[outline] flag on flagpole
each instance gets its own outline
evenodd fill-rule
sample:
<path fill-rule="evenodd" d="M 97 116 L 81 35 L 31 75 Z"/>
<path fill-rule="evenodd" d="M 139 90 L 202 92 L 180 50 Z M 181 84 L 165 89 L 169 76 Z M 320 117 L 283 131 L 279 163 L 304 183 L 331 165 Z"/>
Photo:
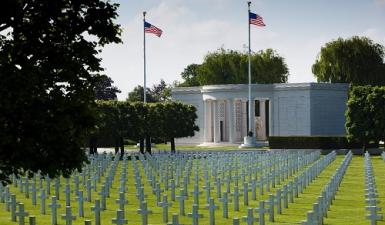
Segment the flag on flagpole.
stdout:
<path fill-rule="evenodd" d="M 250 12 L 249 13 L 249 23 L 257 26 L 262 26 L 260 27 L 266 26 L 263 21 L 263 18 L 260 16 L 254 13 Z"/>
<path fill-rule="evenodd" d="M 162 35 L 162 30 L 151 24 L 147 22 L 144 22 L 144 25 L 145 33 L 152 33 L 159 37 Z"/>

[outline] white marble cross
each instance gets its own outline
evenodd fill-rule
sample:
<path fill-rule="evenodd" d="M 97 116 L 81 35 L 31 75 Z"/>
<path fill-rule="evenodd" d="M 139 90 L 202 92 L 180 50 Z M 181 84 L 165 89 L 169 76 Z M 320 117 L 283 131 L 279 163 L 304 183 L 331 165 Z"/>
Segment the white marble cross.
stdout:
<path fill-rule="evenodd" d="M 94 213 L 95 221 L 95 225 L 101 225 L 101 221 L 100 212 L 101 214 L 100 200 L 98 199 L 95 200 L 95 204 L 92 208 L 91 206 L 91 209 Z M 124 216 L 124 211 L 123 213 L 123 218 Z"/>
<path fill-rule="evenodd" d="M 124 213 L 125 209 L 125 204 L 129 203 L 128 202 L 125 198 L 125 194 L 124 192 L 120 192 L 119 195 L 119 199 L 116 199 L 116 203 L 120 204 L 119 205 L 119 209 L 123 211 Z"/>
<path fill-rule="evenodd" d="M 188 213 L 188 217 L 192 218 L 192 225 L 198 225 L 199 223 L 198 224 L 198 219 L 203 217 L 203 215 L 198 213 L 198 210 L 199 208 L 197 204 L 193 204 L 192 211 L 192 213 Z"/>
<path fill-rule="evenodd" d="M 265 201 L 260 201 L 259 204 L 259 208 L 255 209 L 255 211 L 259 213 L 259 216 L 258 221 L 259 219 L 259 225 L 265 225 L 265 219 L 264 217 L 265 213 L 269 212 L 269 210 L 265 208 Z"/>
<path fill-rule="evenodd" d="M 64 214 L 62 214 L 62 219 L 65 220 L 66 224 L 67 225 L 72 225 L 72 221 L 75 220 L 76 220 L 76 216 L 74 216 L 72 215 L 72 211 L 71 206 L 66 206 L 66 213 Z"/>
<path fill-rule="evenodd" d="M 16 222 L 16 209 L 17 205 L 16 196 L 15 194 L 11 194 L 10 203 L 11 220 L 12 221 Z"/>
<path fill-rule="evenodd" d="M 19 203 L 18 206 L 19 206 L 19 210 L 16 214 L 16 215 L 19 219 L 19 225 L 24 225 L 25 217 L 27 217 L 29 215 L 26 211 L 25 213 L 24 204 L 25 203 Z"/>
<path fill-rule="evenodd" d="M 57 204 L 57 200 L 56 196 L 52 196 L 51 199 L 51 204 L 49 206 L 51 209 L 51 223 L 52 225 L 56 225 L 57 223 L 57 209 L 58 209 L 62 206 L 59 204 Z"/>
<path fill-rule="evenodd" d="M 173 205 L 171 204 L 173 203 L 169 203 L 168 201 L 168 197 L 165 193 L 165 195 L 163 195 L 163 201 L 159 203 L 159 206 L 162 207 L 163 211 L 163 222 L 166 223 L 168 222 L 168 207 Z"/>
<path fill-rule="evenodd" d="M 253 208 L 248 208 L 247 213 L 248 211 L 248 215 L 243 217 L 243 221 L 246 221 L 248 225 L 253 225 L 256 220 L 257 222 L 257 217 L 256 219 L 253 215 Z"/>
<path fill-rule="evenodd" d="M 122 225 L 127 224 L 127 219 L 124 219 L 124 213 L 123 211 L 118 209 L 117 212 L 117 217 L 112 219 L 112 223 L 118 225 Z"/>
<path fill-rule="evenodd" d="M 184 193 L 185 192 L 184 189 L 180 189 L 180 193 L 178 197 L 177 195 L 176 198 L 179 202 L 179 206 L 180 210 L 179 214 L 183 216 L 185 215 L 185 211 L 184 202 L 186 199 L 186 197 Z"/>
<path fill-rule="evenodd" d="M 219 208 L 219 206 L 215 205 L 214 198 L 210 198 L 209 204 L 206 205 L 206 209 L 210 210 L 209 211 L 209 217 L 210 225 L 215 225 L 215 210 Z"/>
<path fill-rule="evenodd" d="M 40 213 L 44 215 L 46 214 L 46 199 L 47 197 L 44 189 L 41 189 L 40 192 Z"/>
<path fill-rule="evenodd" d="M 84 200 L 83 191 L 81 190 L 78 191 L 78 196 L 76 198 L 78 201 L 78 211 L 79 217 L 84 217 Z"/>
<path fill-rule="evenodd" d="M 184 224 L 180 224 L 178 220 L 178 214 L 174 213 L 172 216 L 172 222 L 167 224 L 168 225 L 182 225 Z"/>
<path fill-rule="evenodd" d="M 148 215 L 153 213 L 152 212 L 151 210 L 148 210 L 147 206 L 147 202 L 143 201 L 141 205 L 140 209 L 137 210 L 137 213 L 142 215 L 142 225 L 148 225 Z"/>

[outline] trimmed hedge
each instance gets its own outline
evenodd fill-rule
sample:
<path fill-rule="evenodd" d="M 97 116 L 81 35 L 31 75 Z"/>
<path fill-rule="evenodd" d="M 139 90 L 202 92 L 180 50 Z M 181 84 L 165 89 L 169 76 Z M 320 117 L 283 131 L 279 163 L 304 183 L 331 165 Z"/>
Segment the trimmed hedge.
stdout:
<path fill-rule="evenodd" d="M 363 144 L 356 142 L 349 142 L 345 136 L 271 136 L 268 138 L 269 142 L 269 147 L 272 149 L 346 149 L 361 148 Z M 373 148 L 377 148 L 378 144 L 372 143 L 367 147 Z"/>

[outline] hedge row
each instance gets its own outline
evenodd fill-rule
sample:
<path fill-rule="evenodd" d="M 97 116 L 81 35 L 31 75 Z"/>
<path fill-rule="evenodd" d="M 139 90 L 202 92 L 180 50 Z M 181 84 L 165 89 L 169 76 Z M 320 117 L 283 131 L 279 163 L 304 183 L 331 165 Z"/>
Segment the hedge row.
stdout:
<path fill-rule="evenodd" d="M 96 149 L 96 147 L 111 146 L 120 147 L 123 152 L 125 142 L 130 141 L 132 143 L 140 142 L 140 151 L 143 151 L 144 139 L 147 139 L 146 150 L 151 152 L 150 137 L 152 141 L 171 141 L 171 150 L 175 151 L 175 138 L 188 137 L 194 135 L 196 131 L 199 131 L 199 127 L 195 123 L 197 118 L 196 109 L 194 106 L 172 101 L 153 103 L 132 102 L 124 101 L 97 101 L 99 117 L 97 129 L 89 136 L 90 149 Z"/>
<path fill-rule="evenodd" d="M 357 142 L 349 142 L 345 136 L 270 136 L 268 140 L 269 140 L 269 147 L 272 149 L 350 149 L 361 148 L 362 144 Z M 369 147 L 373 148 L 378 147 L 378 144 L 371 143 Z"/>

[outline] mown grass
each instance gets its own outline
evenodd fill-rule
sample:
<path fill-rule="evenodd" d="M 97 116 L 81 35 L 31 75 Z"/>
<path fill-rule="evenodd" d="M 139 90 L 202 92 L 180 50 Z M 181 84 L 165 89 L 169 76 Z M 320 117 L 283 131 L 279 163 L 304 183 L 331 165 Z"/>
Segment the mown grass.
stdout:
<path fill-rule="evenodd" d="M 328 218 L 325 219 L 325 224 L 336 225 L 363 224 L 369 224 L 369 220 L 365 220 L 364 197 L 364 174 L 363 157 L 354 156 L 352 161 L 342 182 L 341 187 L 328 213 Z M 289 203 L 289 209 L 283 209 L 283 215 L 275 214 L 275 223 L 268 222 L 265 224 L 298 224 L 306 218 L 306 212 L 312 209 L 312 204 L 315 203 L 325 184 L 329 182 L 330 178 L 342 161 L 343 156 L 338 156 L 336 160 L 323 171 L 304 191 L 299 197 L 294 199 L 294 203 Z M 127 169 L 127 192 L 126 196 L 128 203 L 125 207 L 125 215 L 128 220 L 128 224 L 133 224 L 137 225 L 141 224 L 141 218 L 137 211 L 139 207 L 139 202 L 135 195 L 134 176 L 131 162 L 129 162 Z M 268 192 L 261 196 L 258 191 L 257 201 L 251 200 L 251 193 L 249 196 L 249 206 L 243 206 L 243 197 L 240 195 L 240 211 L 236 213 L 233 209 L 233 203 L 229 203 L 229 219 L 223 219 L 221 204 L 216 198 L 215 203 L 221 207 L 216 212 L 216 225 L 225 225 L 232 224 L 232 218 L 246 216 L 248 207 L 257 208 L 260 200 L 268 199 Z M 46 199 L 47 205 L 47 215 L 40 215 L 39 197 L 37 201 L 38 205 L 32 207 L 31 199 L 26 199 L 23 194 L 19 192 L 18 188 L 11 187 L 11 192 L 17 194 L 17 200 L 24 203 L 29 214 L 37 216 L 37 224 L 51 224 L 50 210 L 48 206 L 50 199 Z M 114 184 L 111 190 L 111 197 L 107 199 L 107 210 L 102 212 L 102 224 L 112 224 L 111 219 L 116 217 L 116 210 L 119 206 L 115 201 L 118 197 L 118 192 L 120 172 L 120 165 L 115 176 Z M 162 222 L 162 208 L 156 205 L 156 198 L 145 178 L 143 169 L 140 167 L 149 209 L 153 211 L 153 214 L 149 216 L 149 224 L 166 224 Z M 385 205 L 385 173 L 385 162 L 378 157 L 373 157 L 373 163 L 382 209 Z M 208 210 L 205 209 L 205 191 L 201 188 L 199 213 L 204 214 L 203 218 L 199 220 L 199 224 L 208 225 Z M 85 219 L 89 219 L 94 220 L 91 207 L 95 203 L 84 202 L 84 206 L 85 218 L 78 218 L 72 223 L 75 225 L 83 225 Z M 19 223 L 10 221 L 10 213 L 5 211 L 5 204 L 0 203 L 0 224 L 5 225 L 15 225 Z M 59 210 L 58 216 L 64 213 L 65 207 L 64 193 L 62 190 L 59 202 L 62 206 Z M 171 217 L 172 213 L 179 213 L 179 206 L 178 201 L 175 201 L 169 211 L 169 220 Z M 77 215 L 77 202 L 73 193 L 71 196 L 71 204 L 74 215 Z M 185 208 L 186 214 L 190 212 L 193 200 L 191 195 L 185 203 Z M 179 216 L 179 222 L 186 225 L 192 224 L 191 219 L 186 216 Z M 284 182 L 271 189 L 270 193 L 275 194 L 276 188 L 280 188 L 294 178 L 294 175 Z M 93 200 L 99 197 L 96 193 L 100 191 L 100 184 L 98 184 L 97 192 L 93 192 Z M 65 224 L 64 220 L 58 217 L 59 224 Z M 211 191 L 211 195 L 216 197 L 216 189 Z M 204 180 L 200 179 L 200 187 L 204 186 Z M 189 187 L 189 192 L 193 191 L 192 181 Z M 383 220 L 377 224 L 385 224 Z M 214 187 L 214 180 L 210 183 Z M 179 195 L 179 188 L 175 193 Z M 170 190 L 166 192 L 170 197 Z M 52 187 L 51 194 L 55 190 Z M 65 183 L 63 178 L 61 184 Z M 199 175 L 202 177 L 202 170 Z M 240 183 L 240 190 L 243 185 Z M 221 190 L 224 191 L 224 184 Z M 268 221 L 267 214 L 265 220 Z M 64 190 L 64 184 L 61 189 Z M 244 221 L 240 224 L 246 224 Z"/>
<path fill-rule="evenodd" d="M 248 148 L 244 148 L 240 149 L 237 145 L 217 146 L 209 146 L 189 145 L 176 145 L 176 150 L 179 151 L 211 151 L 209 150 L 216 151 L 224 151 L 245 150 L 266 150 L 270 149 L 268 147 Z M 162 151 L 171 151 L 171 147 L 169 143 L 167 144 L 157 144 L 151 148 L 155 151 L 155 152 L 159 150 Z M 138 150 L 138 147 L 134 145 L 125 145 L 125 149 L 132 150 Z"/>

